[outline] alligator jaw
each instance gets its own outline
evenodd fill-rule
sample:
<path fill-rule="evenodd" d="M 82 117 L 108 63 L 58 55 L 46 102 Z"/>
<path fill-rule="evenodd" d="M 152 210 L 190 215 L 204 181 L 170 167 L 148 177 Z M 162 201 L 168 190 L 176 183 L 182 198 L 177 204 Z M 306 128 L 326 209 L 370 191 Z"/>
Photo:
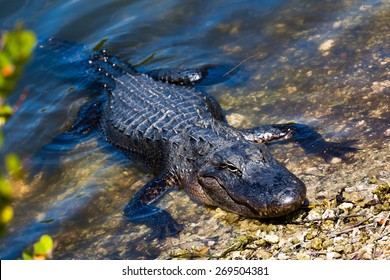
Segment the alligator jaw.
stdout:
<path fill-rule="evenodd" d="M 212 205 L 220 207 L 224 210 L 236 213 L 243 216 L 257 218 L 274 218 L 283 216 L 297 210 L 304 202 L 306 195 L 306 188 L 300 180 L 296 178 L 296 185 L 284 187 L 284 191 L 277 193 L 274 197 L 263 199 L 260 196 L 267 196 L 267 194 L 258 193 L 259 200 L 251 200 L 246 197 L 232 192 L 219 181 L 218 177 L 208 176 L 198 176 L 198 183 L 207 194 L 212 202 Z"/>

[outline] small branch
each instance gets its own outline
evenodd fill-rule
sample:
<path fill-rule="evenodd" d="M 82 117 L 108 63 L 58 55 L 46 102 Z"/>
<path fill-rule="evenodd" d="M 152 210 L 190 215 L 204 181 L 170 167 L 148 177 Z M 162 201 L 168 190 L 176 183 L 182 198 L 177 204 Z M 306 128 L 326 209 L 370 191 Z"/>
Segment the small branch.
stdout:
<path fill-rule="evenodd" d="M 366 225 L 354 226 L 343 230 L 338 232 L 332 233 L 334 234 L 330 234 L 327 236 L 331 238 L 345 233 L 347 233 L 355 229 L 365 228 L 366 227 L 374 225 L 374 222 L 373 222 L 371 223 L 370 223 Z M 363 222 L 365 222 L 364 220 Z M 361 224 L 360 222 L 359 224 Z"/>
<path fill-rule="evenodd" d="M 251 59 L 257 55 L 258 54 L 253 54 L 255 55 L 252 55 L 243 60 L 238 64 L 223 75 L 223 77 L 224 77 L 228 75 L 234 71 L 240 66 L 247 61 Z"/>
<path fill-rule="evenodd" d="M 385 228 L 386 225 L 389 220 L 390 216 L 390 211 L 387 216 L 384 220 L 379 232 L 381 234 L 384 232 Z"/>
<path fill-rule="evenodd" d="M 323 218 L 308 220 L 308 219 L 300 221 L 293 221 L 285 223 L 287 224 L 302 224 L 310 222 L 323 222 L 327 220 L 330 220 L 334 221 L 340 219 L 350 218 L 355 217 L 362 217 L 366 215 L 364 214 L 353 214 L 349 215 L 341 215 L 333 217 Z M 358 225 L 365 222 L 366 221 L 371 218 L 373 217 L 371 215 L 370 217 L 359 223 Z"/>
<path fill-rule="evenodd" d="M 381 235 L 381 236 L 374 239 L 373 242 L 375 242 L 390 234 L 390 232 L 386 232 L 385 234 Z"/>

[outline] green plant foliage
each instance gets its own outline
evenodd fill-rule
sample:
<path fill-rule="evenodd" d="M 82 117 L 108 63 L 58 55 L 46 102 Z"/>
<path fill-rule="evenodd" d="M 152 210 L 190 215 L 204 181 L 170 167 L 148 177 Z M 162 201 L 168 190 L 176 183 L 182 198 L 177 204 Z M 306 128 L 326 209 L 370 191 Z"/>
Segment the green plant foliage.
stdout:
<path fill-rule="evenodd" d="M 34 244 L 34 255 L 45 255 L 51 251 L 53 247 L 53 242 L 52 238 L 48 235 L 43 235 L 38 242 Z"/>
<path fill-rule="evenodd" d="M 35 46 L 36 40 L 34 33 L 24 30 L 20 23 L 13 31 L 5 32 L 0 32 L 0 148 L 4 140 L 1 130 L 3 126 L 12 115 L 13 111 L 12 107 L 6 104 L 6 99 L 15 87 L 16 82 L 22 72 L 24 65 L 29 59 Z M 5 160 L 6 174 L 0 174 L 0 236 L 5 234 L 7 224 L 13 219 L 13 210 L 10 205 L 12 198 L 12 181 L 16 179 L 21 179 L 22 175 L 22 170 L 19 158 L 14 154 L 5 155 Z"/>
<path fill-rule="evenodd" d="M 153 53 L 140 62 L 134 65 L 134 67 L 137 67 L 142 66 L 146 64 L 154 58 L 157 53 L 158 52 L 153 52 Z"/>
<path fill-rule="evenodd" d="M 7 205 L 2 209 L 0 217 L 0 222 L 6 224 L 10 222 L 12 220 L 13 216 L 13 211 L 12 207 Z"/>
<path fill-rule="evenodd" d="M 21 163 L 19 157 L 15 154 L 7 154 L 6 158 L 5 159 L 6 168 L 10 177 L 16 179 L 21 179 L 23 175 Z"/>
<path fill-rule="evenodd" d="M 99 43 L 94 46 L 92 50 L 95 51 L 97 51 L 103 48 L 104 44 L 109 40 L 106 38 L 104 39 L 102 39 Z"/>
<path fill-rule="evenodd" d="M 23 30 L 19 27 L 12 32 L 10 32 L 5 34 L 5 45 L 4 50 L 9 53 L 12 60 L 16 62 L 24 62 L 30 58 L 31 52 L 34 46 L 36 41 L 34 33 L 30 31 Z"/>
<path fill-rule="evenodd" d="M 54 247 L 54 243 L 52 238 L 48 235 L 43 235 L 38 242 L 37 242 L 33 245 L 33 249 L 31 253 L 27 251 L 23 252 L 22 257 L 25 260 L 35 260 L 50 259 Z"/>
<path fill-rule="evenodd" d="M 0 202 L 4 203 L 10 201 L 12 197 L 12 189 L 11 184 L 8 179 L 3 178 L 0 174 Z"/>
<path fill-rule="evenodd" d="M 1 37 L 0 50 L 0 98 L 6 98 L 14 88 L 17 80 L 22 72 L 23 66 L 29 59 L 34 48 L 36 41 L 34 33 L 30 31 L 23 30 L 22 25 L 18 25 L 12 32 L 4 32 Z M 2 101 L 0 105 L 4 105 Z"/>
<path fill-rule="evenodd" d="M 5 124 L 7 120 L 11 117 L 13 112 L 12 107 L 7 104 L 3 104 L 5 105 L 0 106 L 0 127 Z"/>
<path fill-rule="evenodd" d="M 5 103 L 5 99 L 7 98 L 14 88 L 17 80 L 21 75 L 24 65 L 29 59 L 35 46 L 36 40 L 34 33 L 30 31 L 23 30 L 22 25 L 18 25 L 13 31 L 9 32 L 0 33 L 0 148 L 4 140 L 1 130 L 2 127 L 12 115 L 13 111 L 12 107 Z M 13 217 L 13 210 L 10 205 L 12 198 L 12 190 L 11 181 L 22 179 L 23 174 L 21 162 L 17 155 L 8 153 L 5 157 L 6 174 L 0 174 L 0 236 L 6 234 L 6 227 Z M 31 253 L 27 252 L 23 252 L 22 257 L 27 260 L 38 259 L 50 259 L 53 248 L 53 241 L 51 237 L 47 235 L 43 235 L 38 242 L 33 245 L 33 249 Z"/>

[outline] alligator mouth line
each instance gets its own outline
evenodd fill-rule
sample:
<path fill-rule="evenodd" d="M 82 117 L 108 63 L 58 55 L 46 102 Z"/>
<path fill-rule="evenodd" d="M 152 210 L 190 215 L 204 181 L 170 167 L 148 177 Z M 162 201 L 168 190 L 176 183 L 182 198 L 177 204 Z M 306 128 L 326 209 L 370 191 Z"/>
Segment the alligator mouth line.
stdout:
<path fill-rule="evenodd" d="M 230 193 L 218 179 L 214 177 L 210 176 L 204 176 L 204 178 L 210 178 L 216 181 L 220 187 L 229 198 L 235 203 L 246 208 L 251 212 L 254 214 L 248 217 L 251 217 L 258 218 L 264 214 L 263 212 L 259 211 L 249 204 L 243 201 L 241 201 L 236 198 L 230 194 Z M 205 188 L 205 184 L 198 180 L 199 184 L 204 188 Z M 227 211 L 231 211 L 232 210 L 226 209 Z M 220 206 L 218 206 L 222 208 L 224 207 Z M 243 214 L 239 213 L 237 213 L 241 215 Z"/>

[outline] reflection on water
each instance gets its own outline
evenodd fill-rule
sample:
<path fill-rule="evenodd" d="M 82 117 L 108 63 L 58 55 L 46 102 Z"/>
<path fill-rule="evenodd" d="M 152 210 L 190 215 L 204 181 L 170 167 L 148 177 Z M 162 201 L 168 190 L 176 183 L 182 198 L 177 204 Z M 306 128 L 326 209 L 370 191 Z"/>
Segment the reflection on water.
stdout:
<path fill-rule="evenodd" d="M 147 172 L 106 144 L 97 132 L 65 138 L 60 136 L 73 121 L 81 104 L 91 97 L 91 90 L 85 86 L 86 73 L 75 66 L 88 55 L 92 47 L 103 39 L 108 39 L 106 45 L 108 50 L 134 65 L 156 52 L 153 59 L 143 66 L 145 70 L 173 67 L 198 67 L 204 65 L 239 65 L 223 83 L 206 85 L 201 88 L 214 95 L 225 109 L 232 125 L 249 126 L 267 123 L 297 121 L 313 125 L 328 137 L 359 139 L 362 159 L 365 153 L 381 154 L 389 135 L 388 86 L 388 27 L 386 21 L 390 10 L 386 1 L 187 1 L 100 1 L 92 4 L 88 1 L 21 1 L 1 1 L 0 21 L 2 29 L 10 29 L 20 19 L 43 40 L 52 36 L 75 43 L 68 51 L 54 55 L 38 53 L 27 68 L 18 88 L 10 100 L 11 105 L 18 101 L 21 92 L 27 93 L 27 98 L 5 128 L 6 142 L 2 153 L 11 151 L 18 153 L 31 173 L 30 179 L 15 186 L 15 217 L 10 227 L 8 236 L 0 241 L 0 258 L 19 258 L 22 250 L 46 233 L 53 235 L 58 244 L 55 254 L 56 258 L 169 258 L 172 250 L 189 246 L 207 246 L 211 252 L 218 252 L 233 238 L 252 229 L 245 229 L 245 219 L 193 203 L 183 192 L 172 191 L 160 203 L 186 227 L 180 238 L 148 244 L 141 242 L 147 228 L 126 223 L 120 212 L 136 190 L 151 178 Z M 275 147 L 274 154 L 307 183 L 310 199 L 332 194 L 344 185 L 343 180 L 357 180 L 374 165 L 379 171 L 386 167 L 386 163 L 363 161 L 352 166 L 335 161 L 330 166 L 319 159 L 305 156 L 297 147 L 290 145 L 282 149 Z"/>

